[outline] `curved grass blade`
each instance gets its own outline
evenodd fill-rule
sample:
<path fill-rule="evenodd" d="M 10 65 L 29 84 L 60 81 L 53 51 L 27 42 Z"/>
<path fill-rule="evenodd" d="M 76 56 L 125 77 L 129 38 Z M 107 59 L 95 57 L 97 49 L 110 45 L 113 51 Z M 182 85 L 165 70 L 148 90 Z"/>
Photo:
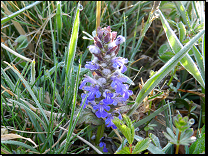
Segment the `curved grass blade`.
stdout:
<path fill-rule="evenodd" d="M 43 110 L 43 109 L 36 97 L 28 83 L 20 73 L 16 70 L 8 63 L 5 61 L 4 60 L 5 63 L 11 67 L 11 68 L 18 76 L 22 81 L 23 83 L 26 87 L 26 88 L 34 100 L 38 107 L 45 120 L 48 125 L 49 123 L 48 119 L 44 111 Z"/>
<path fill-rule="evenodd" d="M 205 30 L 203 30 L 200 32 L 188 42 L 185 46 L 168 61 L 163 67 L 159 69 L 156 74 L 154 74 L 151 78 L 147 80 L 143 87 L 138 94 L 134 104 L 127 114 L 128 116 L 132 115 L 133 112 L 137 109 L 139 105 L 143 100 L 152 90 L 155 86 L 159 84 L 162 79 L 174 68 L 177 64 L 186 54 L 193 45 L 205 32 Z"/>
<path fill-rule="evenodd" d="M 183 46 L 173 31 L 170 27 L 168 23 L 160 10 L 158 10 L 158 12 L 160 15 L 161 20 L 164 30 L 165 30 L 168 41 L 169 44 L 173 52 L 176 54 L 183 48 Z M 199 83 L 203 88 L 205 88 L 205 84 L 204 80 L 203 80 L 200 72 L 196 65 L 192 59 L 187 53 L 181 60 L 181 64 Z M 198 39 L 194 37 L 195 41 L 195 43 Z M 204 31 L 203 29 L 201 32 Z"/>
<path fill-rule="evenodd" d="M 24 143 L 17 141 L 7 140 L 9 141 L 1 141 L 1 143 L 5 144 L 9 144 L 14 145 L 21 146 L 36 152 L 39 153 L 37 150 L 30 146 Z"/>
<path fill-rule="evenodd" d="M 11 19 L 17 16 L 26 10 L 30 9 L 31 7 L 35 6 L 43 1 L 38 1 L 36 2 L 32 3 L 34 4 L 29 5 L 26 7 L 25 7 L 22 9 L 8 16 L 3 18 L 2 20 L 1 18 L 1 24 L 3 24 L 10 20 Z"/>
<path fill-rule="evenodd" d="M 14 84 L 8 75 L 6 73 L 2 67 L 1 70 L 1 75 L 2 73 L 5 78 L 7 85 L 8 83 L 9 89 L 10 87 L 13 92 L 15 88 L 15 86 Z M 1 84 L 2 84 L 2 83 L 1 82 Z"/>
<path fill-rule="evenodd" d="M 2 43 L 1 42 L 1 46 L 6 50 L 18 57 L 26 61 L 32 62 L 32 60 L 23 56 L 16 52 L 11 49 Z"/>

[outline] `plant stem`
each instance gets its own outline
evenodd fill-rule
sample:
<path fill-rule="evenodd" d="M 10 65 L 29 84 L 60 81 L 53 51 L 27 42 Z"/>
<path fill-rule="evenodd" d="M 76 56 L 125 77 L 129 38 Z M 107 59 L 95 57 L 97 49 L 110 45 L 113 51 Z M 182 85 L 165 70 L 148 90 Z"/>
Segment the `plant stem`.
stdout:
<path fill-rule="evenodd" d="M 173 79 L 173 77 L 175 74 L 177 70 L 177 65 L 174 69 L 174 71 L 167 85 L 168 86 L 169 86 Z"/>
<path fill-rule="evenodd" d="M 132 152 L 132 144 L 130 144 L 130 155 Z"/>
<path fill-rule="evenodd" d="M 176 145 L 176 149 L 175 154 L 178 154 L 179 149 L 179 145 Z"/>
<path fill-rule="evenodd" d="M 179 148 L 180 143 L 179 145 L 179 143 L 181 132 L 180 130 L 179 132 L 177 142 L 175 154 L 178 154 Z"/>
<path fill-rule="evenodd" d="M 123 140 L 119 133 L 117 129 L 113 129 L 113 130 L 119 138 L 119 139 L 122 144 Z"/>

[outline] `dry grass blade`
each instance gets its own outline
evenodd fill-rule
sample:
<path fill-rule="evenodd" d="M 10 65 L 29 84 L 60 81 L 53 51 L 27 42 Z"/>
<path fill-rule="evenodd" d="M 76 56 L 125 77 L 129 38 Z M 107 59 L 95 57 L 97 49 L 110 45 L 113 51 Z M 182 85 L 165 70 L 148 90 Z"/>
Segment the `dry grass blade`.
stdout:
<path fill-rule="evenodd" d="M 97 29 L 100 25 L 100 21 L 101 9 L 101 1 L 97 1 L 96 14 L 96 35 L 97 33 Z"/>
<path fill-rule="evenodd" d="M 32 60 L 28 58 L 27 58 L 24 56 L 23 56 L 16 52 L 11 49 L 2 43 L 1 42 L 1 46 L 6 50 L 18 57 L 26 61 L 32 62 Z"/>
<path fill-rule="evenodd" d="M 29 138 L 26 138 L 16 134 L 4 134 L 6 135 L 1 135 L 1 141 L 8 140 L 15 139 L 19 138 L 27 140 L 35 145 L 35 147 L 37 147 L 36 143 Z"/>

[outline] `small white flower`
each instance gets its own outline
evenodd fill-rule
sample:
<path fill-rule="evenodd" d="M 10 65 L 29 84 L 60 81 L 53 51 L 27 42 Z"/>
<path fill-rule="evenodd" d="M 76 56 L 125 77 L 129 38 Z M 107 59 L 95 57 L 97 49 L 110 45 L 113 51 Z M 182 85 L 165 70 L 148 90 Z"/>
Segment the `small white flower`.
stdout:
<path fill-rule="evenodd" d="M 124 42 L 125 42 L 125 38 L 121 35 L 119 35 L 115 41 L 115 43 L 116 45 L 121 44 Z"/>
<path fill-rule="evenodd" d="M 108 49 L 109 49 L 116 46 L 116 45 L 115 41 L 112 42 L 108 44 Z"/>
<path fill-rule="evenodd" d="M 99 54 L 100 53 L 100 49 L 94 45 L 90 45 L 89 47 L 88 45 L 89 51 L 93 54 Z"/>
<path fill-rule="evenodd" d="M 101 65 L 102 67 L 106 67 L 108 65 L 106 63 L 102 63 Z"/>
<path fill-rule="evenodd" d="M 94 56 L 93 62 L 96 63 L 97 63 L 98 59 L 98 58 Z"/>
<path fill-rule="evenodd" d="M 111 56 L 110 55 L 107 55 L 103 58 L 109 59 L 107 58 L 111 58 Z"/>
<path fill-rule="evenodd" d="M 111 57 L 115 56 L 115 52 L 112 52 Z"/>
<path fill-rule="evenodd" d="M 101 86 L 106 83 L 106 79 L 104 78 L 99 78 L 97 81 L 100 86 L 101 84 Z"/>
<path fill-rule="evenodd" d="M 110 75 L 111 74 L 111 70 L 107 69 L 103 69 L 102 71 L 104 75 Z"/>

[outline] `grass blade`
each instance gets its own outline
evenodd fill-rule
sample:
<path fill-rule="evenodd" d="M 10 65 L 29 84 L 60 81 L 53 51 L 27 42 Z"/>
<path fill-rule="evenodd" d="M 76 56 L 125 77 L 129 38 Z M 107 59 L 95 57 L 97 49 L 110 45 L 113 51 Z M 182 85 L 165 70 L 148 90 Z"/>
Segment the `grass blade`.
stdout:
<path fill-rule="evenodd" d="M 203 79 L 204 81 L 205 79 L 205 70 L 203 64 L 203 59 L 201 54 L 198 49 L 197 49 L 195 45 L 193 45 L 192 50 L 195 58 L 198 66 L 199 66 L 200 72 Z"/>
<path fill-rule="evenodd" d="M 62 40 L 62 34 L 61 36 L 62 32 L 62 14 L 61 5 L 61 1 L 58 1 L 57 4 L 56 18 L 57 30 L 57 34 L 59 42 L 63 41 Z"/>
<path fill-rule="evenodd" d="M 1 24 L 3 24 L 10 20 L 11 19 L 17 16 L 26 10 L 30 9 L 31 7 L 35 6 L 43 1 L 38 1 L 36 2 L 35 2 L 32 4 L 26 7 L 25 7 L 22 9 L 8 16 L 3 18 L 2 20 L 1 18 Z"/>
<path fill-rule="evenodd" d="M 149 121 L 157 115 L 163 111 L 167 108 L 169 104 L 168 104 L 164 105 L 164 106 L 160 108 L 155 111 L 153 111 L 155 112 L 151 114 L 145 118 L 135 123 L 134 122 L 134 126 L 135 128 L 139 126 L 144 124 Z"/>
<path fill-rule="evenodd" d="M 65 67 L 66 71 L 65 84 L 65 88 L 64 90 L 65 94 L 67 93 L 68 83 L 70 79 L 71 75 L 70 72 L 71 74 L 72 63 L 73 65 L 76 49 L 78 37 L 79 26 L 80 20 L 79 16 L 80 12 L 80 10 L 79 9 L 81 4 L 79 2 L 78 5 L 75 16 L 73 26 L 70 40 L 68 48 L 68 53 L 66 55 Z"/>

